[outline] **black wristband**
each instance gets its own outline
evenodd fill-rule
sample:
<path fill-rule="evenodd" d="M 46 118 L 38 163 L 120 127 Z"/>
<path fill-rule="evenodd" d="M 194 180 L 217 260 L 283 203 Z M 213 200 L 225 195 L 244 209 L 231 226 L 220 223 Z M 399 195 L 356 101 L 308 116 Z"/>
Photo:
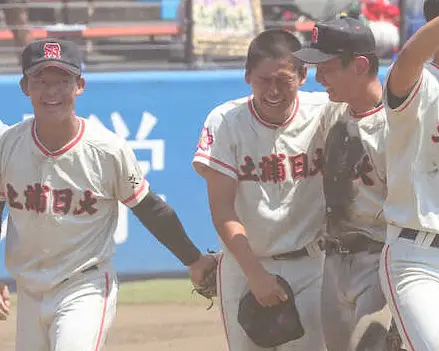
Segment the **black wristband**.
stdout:
<path fill-rule="evenodd" d="M 157 239 L 161 243 L 171 251 L 185 266 L 189 266 L 200 258 L 201 254 L 199 250 L 193 243 L 187 235 L 176 213 L 171 207 L 151 190 L 146 197 L 136 206 L 132 210 L 142 223 Z"/>

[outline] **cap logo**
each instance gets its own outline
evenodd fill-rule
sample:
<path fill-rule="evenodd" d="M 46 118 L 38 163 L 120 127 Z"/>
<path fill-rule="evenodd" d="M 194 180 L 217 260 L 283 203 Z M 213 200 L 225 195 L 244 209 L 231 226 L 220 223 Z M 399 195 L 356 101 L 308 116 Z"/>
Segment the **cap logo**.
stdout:
<path fill-rule="evenodd" d="M 44 54 L 46 59 L 61 59 L 61 49 L 60 44 L 56 43 L 46 43 L 44 46 Z"/>
<path fill-rule="evenodd" d="M 318 41 L 318 27 L 313 27 L 312 31 L 312 35 L 311 42 L 312 44 L 316 44 Z"/>

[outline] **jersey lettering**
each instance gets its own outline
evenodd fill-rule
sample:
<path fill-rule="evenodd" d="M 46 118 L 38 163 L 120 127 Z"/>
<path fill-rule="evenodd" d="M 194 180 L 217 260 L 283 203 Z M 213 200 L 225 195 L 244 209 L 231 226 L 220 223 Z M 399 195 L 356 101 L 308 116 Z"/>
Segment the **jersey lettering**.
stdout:
<path fill-rule="evenodd" d="M 281 154 L 272 154 L 269 156 L 263 156 L 258 164 L 261 174 L 260 178 L 255 172 L 256 170 L 256 164 L 250 156 L 244 156 L 244 164 L 239 166 L 240 172 L 237 177 L 241 181 L 256 181 L 280 183 L 286 181 L 288 172 L 287 171 L 285 162 L 288 156 Z M 320 147 L 314 154 L 311 168 L 309 165 L 309 157 L 306 153 L 302 153 L 291 156 L 288 157 L 288 161 L 290 166 L 290 171 L 292 179 L 305 178 L 316 175 L 319 172 L 323 172 L 324 158 L 323 151 Z"/>
<path fill-rule="evenodd" d="M 374 181 L 367 175 L 369 172 L 373 171 L 373 167 L 370 162 L 370 158 L 366 153 L 356 165 L 355 164 L 354 171 L 354 175 L 353 179 L 356 179 L 361 178 L 362 182 L 366 185 L 368 186 L 372 186 L 374 185 Z"/>
<path fill-rule="evenodd" d="M 17 199 L 19 195 L 17 191 L 15 190 L 11 184 L 7 184 L 7 189 L 8 205 L 9 207 L 17 209 L 23 209 L 23 204 L 15 200 Z"/>
<path fill-rule="evenodd" d="M 25 201 L 25 207 L 27 211 L 34 211 L 37 213 L 44 213 L 47 208 L 47 197 L 46 193 L 50 191 L 49 187 L 46 185 L 42 185 L 38 183 L 35 183 L 35 186 L 28 185 L 26 190 L 24 191 Z"/>
<path fill-rule="evenodd" d="M 53 204 L 53 213 L 60 213 L 65 214 L 69 213 L 71 206 L 73 194 L 72 190 L 68 188 L 64 189 L 56 190 L 53 190 L 53 195 L 54 199 Z"/>
<path fill-rule="evenodd" d="M 282 182 L 286 180 L 286 170 L 284 162 L 286 156 L 282 154 L 277 155 L 273 154 L 268 157 L 266 156 L 262 157 L 262 160 L 259 165 L 262 171 L 261 180 L 264 182 L 272 182 L 277 183 Z"/>
<path fill-rule="evenodd" d="M 99 210 L 94 207 L 98 201 L 90 190 L 84 191 L 84 198 L 79 201 L 79 205 L 72 211 L 71 210 L 73 198 L 73 192 L 70 188 L 62 189 L 50 189 L 49 186 L 35 182 L 34 186 L 31 185 L 27 185 L 26 190 L 23 192 L 25 199 L 24 205 L 18 201 L 19 194 L 11 184 L 7 184 L 7 190 L 8 206 L 15 209 L 22 210 L 25 208 L 28 211 L 35 211 L 37 214 L 46 212 L 49 195 L 52 195 L 53 199 L 53 206 L 52 204 L 53 213 L 66 215 L 71 212 L 74 215 L 80 215 L 84 213 L 91 215 L 95 214 Z"/>
<path fill-rule="evenodd" d="M 250 156 L 245 156 L 244 159 L 245 164 L 239 167 L 242 172 L 238 176 L 239 180 L 242 181 L 258 181 L 259 177 L 255 174 L 253 173 L 256 169 L 255 163 L 254 162 Z"/>
<path fill-rule="evenodd" d="M 93 207 L 97 202 L 97 200 L 93 195 L 91 191 L 87 190 L 84 193 L 84 200 L 80 200 L 79 203 L 79 208 L 75 208 L 73 212 L 74 215 L 79 215 L 85 212 L 86 212 L 91 215 L 98 211 L 97 210 L 97 209 Z"/>

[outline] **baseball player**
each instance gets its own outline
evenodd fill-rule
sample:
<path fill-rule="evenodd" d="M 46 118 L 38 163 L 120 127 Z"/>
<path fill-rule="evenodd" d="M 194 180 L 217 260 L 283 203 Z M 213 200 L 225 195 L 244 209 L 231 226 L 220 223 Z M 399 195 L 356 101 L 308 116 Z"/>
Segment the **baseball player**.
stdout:
<path fill-rule="evenodd" d="M 316 64 L 316 80 L 325 87 L 331 101 L 324 112 L 324 118 L 331 127 L 328 129 L 325 147 L 324 188 L 326 199 L 327 221 L 326 255 L 322 291 L 322 319 L 327 351 L 384 350 L 387 334 L 392 318 L 380 286 L 379 269 L 380 254 L 384 245 L 386 225 L 382 212 L 386 191 L 386 178 L 384 148 L 385 124 L 385 111 L 382 102 L 382 87 L 377 75 L 379 66 L 373 33 L 362 21 L 347 17 L 343 17 L 318 23 L 313 30 L 311 47 L 294 52 L 295 57 L 307 63 Z"/>
<path fill-rule="evenodd" d="M 116 227 L 119 201 L 128 206 L 144 225 L 190 269 L 194 283 L 199 281 L 205 269 L 217 262 L 211 257 L 202 255 L 189 239 L 174 211 L 151 190 L 141 171 L 134 154 L 125 141 L 106 129 L 74 115 L 75 97 L 83 93 L 85 82 L 81 74 L 80 52 L 74 43 L 55 39 L 32 41 L 24 50 L 22 56 L 23 76 L 20 83 L 24 94 L 30 98 L 36 117 L 22 122 L 8 129 L 0 140 L 0 199 L 8 203 L 9 218 L 5 252 L 7 269 L 17 282 L 17 320 L 16 351 L 93 351 L 102 349 L 110 326 L 115 316 L 117 288 L 116 274 L 110 261 L 115 248 L 113 236 Z M 3 306 L 8 305 L 7 296 L 0 295 Z"/>
<path fill-rule="evenodd" d="M 386 107 L 389 130 L 386 143 L 387 183 L 388 193 L 384 208 L 385 217 L 388 222 L 387 237 L 380 266 L 380 275 L 383 289 L 405 346 L 410 351 L 434 351 L 439 350 L 439 221 L 439 203 L 437 192 L 439 185 L 439 143 L 439 65 L 439 0 L 426 0 L 424 4 L 424 13 L 428 22 L 407 41 L 390 69 L 385 82 L 384 99 Z"/>
<path fill-rule="evenodd" d="M 275 350 L 306 350 L 325 351 L 320 319 L 320 295 L 324 256 L 317 242 L 322 233 L 325 212 L 322 184 L 323 139 L 320 133 L 320 112 L 327 100 L 326 93 L 310 93 L 298 92 L 306 78 L 306 67 L 292 57 L 291 52 L 300 48 L 300 43 L 291 33 L 278 29 L 263 31 L 249 45 L 244 79 L 253 88 L 251 96 L 227 102 L 213 109 L 206 119 L 193 161 L 194 169 L 206 180 L 212 219 L 223 245 L 224 253 L 219 265 L 218 284 L 222 313 L 228 345 L 231 351 L 254 351 L 261 350 L 244 332 L 237 320 L 239 301 L 250 289 L 262 306 L 273 306 L 288 298 L 273 274 L 279 274 L 290 284 L 295 295 L 295 301 L 305 332 L 303 337 L 280 346 Z"/>

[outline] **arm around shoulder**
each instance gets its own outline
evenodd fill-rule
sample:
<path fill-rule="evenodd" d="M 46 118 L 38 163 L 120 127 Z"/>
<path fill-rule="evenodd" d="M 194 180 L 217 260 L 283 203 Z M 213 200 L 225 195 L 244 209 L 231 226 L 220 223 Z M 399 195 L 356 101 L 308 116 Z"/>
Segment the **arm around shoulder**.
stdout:
<path fill-rule="evenodd" d="M 424 65 L 439 49 L 439 16 L 432 21 L 427 23 L 412 36 L 403 47 L 391 69 L 387 83 L 387 89 L 389 89 L 392 95 L 398 98 L 402 98 L 408 96 L 418 80 L 420 79 Z"/>

